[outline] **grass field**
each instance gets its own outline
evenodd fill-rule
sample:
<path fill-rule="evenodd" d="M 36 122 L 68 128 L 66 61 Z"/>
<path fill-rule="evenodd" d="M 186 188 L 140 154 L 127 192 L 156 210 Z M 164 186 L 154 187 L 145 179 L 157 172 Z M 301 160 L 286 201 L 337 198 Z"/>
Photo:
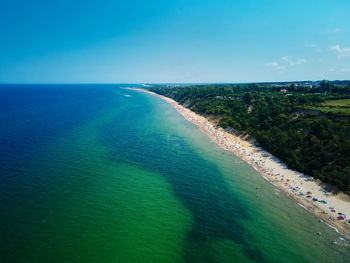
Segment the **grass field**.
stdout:
<path fill-rule="evenodd" d="M 308 109 L 318 110 L 324 113 L 328 114 L 339 115 L 339 116 L 350 115 L 350 99 L 344 99 L 340 100 L 328 100 L 318 106 L 306 107 Z"/>
<path fill-rule="evenodd" d="M 341 100 L 329 100 L 323 103 L 324 106 L 339 107 L 346 107 L 350 108 L 350 99 L 345 99 Z"/>

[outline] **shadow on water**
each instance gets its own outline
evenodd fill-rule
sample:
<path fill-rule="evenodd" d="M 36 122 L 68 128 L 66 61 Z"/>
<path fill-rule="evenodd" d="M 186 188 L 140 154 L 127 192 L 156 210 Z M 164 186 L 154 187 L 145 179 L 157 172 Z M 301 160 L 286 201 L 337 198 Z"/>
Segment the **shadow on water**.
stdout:
<path fill-rule="evenodd" d="M 151 129 L 144 133 L 139 131 L 143 125 L 143 119 L 148 115 L 139 106 L 128 110 L 122 113 L 111 123 L 102 130 L 102 141 L 111 148 L 109 159 L 118 162 L 130 162 L 148 169 L 154 170 L 165 176 L 172 186 L 174 192 L 190 211 L 193 217 L 193 224 L 192 229 L 187 238 L 188 245 L 185 249 L 185 258 L 187 262 L 194 262 L 198 260 L 202 262 L 214 262 L 208 247 L 211 241 L 224 240 L 230 240 L 242 246 L 247 257 L 254 261 L 264 261 L 260 249 L 250 246 L 249 241 L 254 241 L 254 237 L 246 232 L 240 221 L 249 220 L 249 216 L 244 207 L 231 191 L 215 165 L 201 158 L 193 151 L 182 137 L 172 133 L 165 134 L 149 127 L 144 129 Z M 197 252 L 193 251 L 194 246 L 202 254 L 196 259 Z M 134 122 L 129 122 L 131 117 Z M 129 147 L 130 143 L 134 146 Z"/>

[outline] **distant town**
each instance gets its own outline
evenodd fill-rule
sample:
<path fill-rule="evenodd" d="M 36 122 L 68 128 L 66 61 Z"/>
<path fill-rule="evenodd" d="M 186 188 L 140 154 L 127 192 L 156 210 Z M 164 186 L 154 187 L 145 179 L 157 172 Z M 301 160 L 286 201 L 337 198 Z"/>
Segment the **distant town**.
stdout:
<path fill-rule="evenodd" d="M 288 87 L 298 87 L 317 88 L 321 87 L 322 82 L 323 83 L 327 83 L 334 87 L 343 87 L 350 86 L 350 80 L 334 80 L 332 81 L 328 80 L 319 80 L 315 81 L 298 81 L 276 82 L 263 82 L 241 83 L 175 83 L 153 84 L 150 83 L 146 84 L 141 84 L 142 86 L 147 87 L 163 86 L 168 87 L 178 87 L 210 85 L 242 85 L 246 86 L 247 85 L 270 86 L 277 87 L 282 87 L 281 92 L 288 92 Z"/>

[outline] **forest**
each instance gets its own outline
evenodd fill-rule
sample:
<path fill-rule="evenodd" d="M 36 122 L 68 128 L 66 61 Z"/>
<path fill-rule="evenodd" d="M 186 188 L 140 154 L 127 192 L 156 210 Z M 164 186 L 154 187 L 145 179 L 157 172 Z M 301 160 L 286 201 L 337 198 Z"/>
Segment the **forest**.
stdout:
<path fill-rule="evenodd" d="M 256 143 L 283 161 L 288 167 L 309 175 L 324 182 L 335 186 L 350 195 L 350 85 L 344 86 L 335 85 L 331 82 L 323 81 L 314 86 L 306 86 L 293 84 L 285 85 L 259 84 L 247 84 L 243 85 L 223 84 L 180 86 L 174 87 L 162 85 L 153 86 L 149 89 L 154 92 L 171 98 L 195 112 L 201 115 L 219 120 L 218 125 L 228 130 L 248 134 L 255 139 Z"/>

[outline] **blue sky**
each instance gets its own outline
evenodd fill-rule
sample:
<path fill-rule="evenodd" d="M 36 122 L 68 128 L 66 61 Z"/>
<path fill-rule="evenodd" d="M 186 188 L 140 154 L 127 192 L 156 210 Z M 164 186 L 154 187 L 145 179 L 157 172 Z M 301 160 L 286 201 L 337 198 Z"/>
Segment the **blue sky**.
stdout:
<path fill-rule="evenodd" d="M 170 82 L 243 82 L 336 79 L 350 79 L 350 0 L 217 0 L 207 1 L 203 0 L 115 1 L 78 1 L 1 0 L 0 5 L 0 82 L 13 83 L 130 83 L 149 82 L 153 83 Z"/>

